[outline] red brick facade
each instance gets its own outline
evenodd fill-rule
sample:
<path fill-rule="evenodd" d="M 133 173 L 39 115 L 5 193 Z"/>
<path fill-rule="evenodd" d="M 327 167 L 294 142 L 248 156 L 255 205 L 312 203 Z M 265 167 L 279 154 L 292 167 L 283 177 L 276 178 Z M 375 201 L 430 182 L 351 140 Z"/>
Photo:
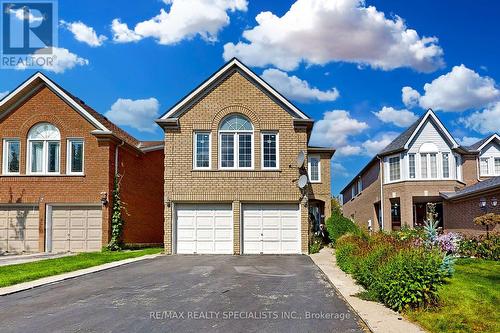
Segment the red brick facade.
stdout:
<path fill-rule="evenodd" d="M 20 152 L 20 175 L 0 175 L 0 205 L 29 204 L 39 208 L 39 251 L 45 251 L 45 239 L 46 207 L 50 204 L 82 204 L 96 206 L 101 206 L 101 193 L 106 193 L 111 198 L 115 168 L 115 145 L 119 145 L 119 173 L 123 175 L 122 185 L 122 199 L 127 205 L 128 214 L 124 214 L 125 223 L 124 240 L 129 243 L 162 243 L 163 237 L 163 149 L 145 153 L 135 147 L 123 143 L 118 136 L 107 140 L 99 139 L 91 133 L 97 128 L 46 85 L 41 85 L 26 99 L 7 114 L 5 109 L 0 109 L 0 151 L 3 152 L 3 139 L 10 138 L 19 139 L 21 147 Z M 28 133 L 33 126 L 43 122 L 56 126 L 60 132 L 60 175 L 34 176 L 26 175 L 27 168 L 26 163 Z M 84 140 L 84 175 L 66 175 L 67 138 L 80 138 Z M 107 244 L 109 240 L 112 202 L 102 206 L 102 245 Z M 4 163 L 2 154 L 0 154 L 0 166 Z"/>

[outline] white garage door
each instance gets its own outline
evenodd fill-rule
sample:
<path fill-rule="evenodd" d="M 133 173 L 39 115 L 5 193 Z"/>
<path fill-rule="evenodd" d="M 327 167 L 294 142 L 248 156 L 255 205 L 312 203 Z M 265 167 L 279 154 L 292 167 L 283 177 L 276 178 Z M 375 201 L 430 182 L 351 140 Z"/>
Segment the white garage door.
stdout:
<path fill-rule="evenodd" d="M 300 213 L 298 204 L 244 204 L 243 209 L 243 252 L 247 254 L 301 254 L 300 227 Z"/>
<path fill-rule="evenodd" d="M 232 208 L 231 204 L 176 204 L 176 221 L 177 231 L 176 235 L 177 245 L 177 253 L 182 254 L 233 254 L 233 225 Z"/>
<path fill-rule="evenodd" d="M 28 206 L 0 206 L 0 252 L 39 252 L 39 214 L 38 207 Z"/>
<path fill-rule="evenodd" d="M 70 207 L 54 206 L 52 208 L 51 231 L 51 252 L 83 252 L 100 251 L 102 246 L 102 211 L 101 207 L 89 206 L 74 206 Z"/>

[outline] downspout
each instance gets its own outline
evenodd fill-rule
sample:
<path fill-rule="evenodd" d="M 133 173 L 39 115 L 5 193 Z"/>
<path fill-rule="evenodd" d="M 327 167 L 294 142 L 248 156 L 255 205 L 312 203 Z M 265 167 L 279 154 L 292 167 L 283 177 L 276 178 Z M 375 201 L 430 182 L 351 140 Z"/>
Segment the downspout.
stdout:
<path fill-rule="evenodd" d="M 118 156 L 119 148 L 123 146 L 126 143 L 122 140 L 120 144 L 115 146 L 115 177 L 118 173 Z"/>
<path fill-rule="evenodd" d="M 377 156 L 379 160 L 380 166 L 380 172 L 379 170 L 380 176 L 380 196 L 381 212 L 380 216 L 381 222 L 380 220 L 381 224 L 382 230 L 384 230 L 384 211 L 383 184 L 383 174 L 384 176 L 383 167 L 383 162 L 381 157 L 379 156 Z"/>

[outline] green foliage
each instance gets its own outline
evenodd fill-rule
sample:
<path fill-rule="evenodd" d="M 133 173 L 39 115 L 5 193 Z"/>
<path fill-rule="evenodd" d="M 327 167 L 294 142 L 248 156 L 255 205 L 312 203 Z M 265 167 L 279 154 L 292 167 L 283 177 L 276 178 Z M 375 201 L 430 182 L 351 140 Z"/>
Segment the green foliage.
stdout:
<path fill-rule="evenodd" d="M 371 286 L 381 301 L 393 310 L 400 311 L 404 309 L 421 307 L 431 305 L 436 303 L 438 299 L 438 288 L 444 281 L 446 274 L 440 269 L 444 259 L 442 255 L 438 250 L 428 251 L 421 248 L 413 248 L 400 251 L 390 258 L 379 267 L 375 275 L 375 280 Z"/>
<path fill-rule="evenodd" d="M 326 228 L 331 242 L 334 246 L 337 240 L 343 235 L 348 233 L 357 234 L 361 234 L 361 230 L 359 228 L 354 222 L 349 219 L 345 217 L 338 211 L 334 211 L 331 216 L 326 222 Z"/>
<path fill-rule="evenodd" d="M 423 228 L 410 228 L 407 226 L 403 226 L 400 230 L 393 233 L 396 238 L 401 241 L 413 240 L 417 239 L 421 239 L 425 238 L 425 232 Z"/>
<path fill-rule="evenodd" d="M 321 243 L 312 243 L 309 247 L 309 253 L 312 254 L 318 253 L 321 249 L 322 247 Z"/>
<path fill-rule="evenodd" d="M 109 250 L 114 251 L 121 250 L 123 246 L 122 237 L 124 221 L 122 217 L 122 204 L 120 192 L 120 176 L 117 174 L 114 179 L 114 186 L 112 196 L 112 203 L 113 205 L 112 210 L 111 233 L 111 238 L 108 247 Z"/>
<path fill-rule="evenodd" d="M 364 256 L 361 256 L 358 260 L 354 262 L 353 273 L 354 278 L 364 287 L 368 290 L 370 290 L 374 280 L 379 265 L 383 262 L 391 255 L 395 248 L 389 244 L 379 244 Z"/>
<path fill-rule="evenodd" d="M 467 237 L 461 240 L 458 247 L 458 255 L 465 257 L 471 257 L 487 259 L 496 261 L 500 260 L 500 234 L 496 233 L 494 234 L 490 234 L 489 237 L 484 235 Z"/>
<path fill-rule="evenodd" d="M 347 241 L 343 241 L 340 239 L 335 250 L 336 260 L 337 265 L 344 271 L 348 273 L 352 273 L 354 266 L 354 260 L 355 258 L 354 253 L 357 249 L 356 243 Z"/>

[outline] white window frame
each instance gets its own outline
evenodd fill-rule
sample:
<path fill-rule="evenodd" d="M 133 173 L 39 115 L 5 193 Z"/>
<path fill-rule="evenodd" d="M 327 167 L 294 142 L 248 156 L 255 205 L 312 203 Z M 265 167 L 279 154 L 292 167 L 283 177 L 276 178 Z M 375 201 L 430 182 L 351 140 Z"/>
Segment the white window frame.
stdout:
<path fill-rule="evenodd" d="M 3 163 L 2 170 L 2 174 L 5 175 L 20 175 L 21 163 L 21 155 L 22 149 L 21 140 L 18 138 L 7 138 L 3 140 L 3 146 L 2 165 Z M 8 167 L 8 153 L 9 145 L 13 142 L 17 142 L 19 145 L 19 155 L 18 159 L 19 165 L 18 172 L 9 172 Z"/>
<path fill-rule="evenodd" d="M 261 168 L 264 170 L 279 170 L 280 168 L 279 147 L 279 132 L 275 131 L 263 131 L 265 132 L 261 132 Z M 270 135 L 268 134 L 272 134 L 276 135 L 276 167 L 265 167 L 264 164 L 264 135 Z"/>
<path fill-rule="evenodd" d="M 61 175 L 61 140 L 44 140 L 28 139 L 27 144 L 27 161 L 26 170 L 27 168 L 26 174 L 31 175 Z M 34 172 L 31 170 L 32 154 L 32 143 L 40 142 L 44 144 L 42 150 L 43 154 L 42 159 L 42 172 Z M 49 149 L 48 147 L 50 143 L 59 143 L 59 164 L 58 171 L 54 172 L 48 172 L 48 159 Z"/>
<path fill-rule="evenodd" d="M 83 138 L 68 138 L 67 141 L 67 147 L 66 152 L 67 150 L 66 159 L 66 174 L 71 175 L 84 175 L 85 167 L 85 142 Z M 82 154 L 82 171 L 80 172 L 72 172 L 71 170 L 72 164 L 71 166 L 72 161 L 71 154 L 71 146 L 73 142 L 81 142 L 82 144 L 83 149 Z"/>
<path fill-rule="evenodd" d="M 316 154 L 311 154 L 313 155 L 308 155 L 308 173 L 309 181 L 312 183 L 321 183 L 321 160 L 320 155 Z M 317 180 L 313 180 L 311 176 L 311 158 L 315 158 L 318 159 L 318 178 Z"/>
<path fill-rule="evenodd" d="M 451 154 L 447 152 L 443 152 L 442 154 L 441 152 L 441 163 L 442 161 L 441 170 L 441 175 L 443 179 L 450 179 L 451 177 L 451 165 L 450 161 L 451 157 Z M 447 163 L 448 171 L 448 175 L 446 178 L 445 175 L 445 154 L 447 157 Z"/>
<path fill-rule="evenodd" d="M 494 157 L 494 169 L 496 176 L 500 176 L 500 168 L 497 172 L 497 168 L 496 164 L 498 160 L 500 164 L 500 157 Z"/>
<path fill-rule="evenodd" d="M 489 176 L 490 174 L 490 167 L 489 158 L 487 157 L 485 158 L 480 158 L 479 163 L 480 176 Z M 483 170 L 481 162 L 484 161 L 486 162 L 486 173 L 483 173 Z"/>
<path fill-rule="evenodd" d="M 389 182 L 397 182 L 402 180 L 402 175 L 401 160 L 402 160 L 400 155 L 392 155 L 394 156 L 389 156 L 387 159 L 388 172 L 387 177 L 389 178 L 387 178 Z M 391 159 L 395 159 L 393 158 L 398 158 L 399 160 L 399 178 L 397 179 L 391 179 L 391 168 L 390 170 L 391 164 Z"/>
<path fill-rule="evenodd" d="M 362 184 L 362 180 L 360 177 L 357 182 L 357 188 L 358 194 L 362 192 L 363 189 Z"/>
<path fill-rule="evenodd" d="M 198 170 L 210 170 L 212 165 L 212 133 L 209 131 L 194 131 L 193 136 L 193 169 Z M 209 152 L 208 150 L 209 158 L 209 163 L 208 167 L 198 167 L 197 164 L 197 135 L 200 134 L 208 134 L 209 146 Z"/>
<path fill-rule="evenodd" d="M 408 179 L 413 179 L 411 180 L 417 179 L 417 157 L 415 153 L 409 153 L 408 156 Z M 411 171 L 412 171 L 411 159 L 410 157 L 413 157 L 413 176 L 412 178 Z"/>

